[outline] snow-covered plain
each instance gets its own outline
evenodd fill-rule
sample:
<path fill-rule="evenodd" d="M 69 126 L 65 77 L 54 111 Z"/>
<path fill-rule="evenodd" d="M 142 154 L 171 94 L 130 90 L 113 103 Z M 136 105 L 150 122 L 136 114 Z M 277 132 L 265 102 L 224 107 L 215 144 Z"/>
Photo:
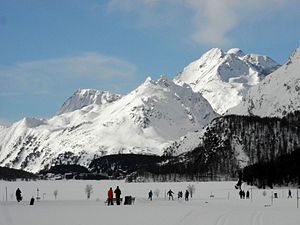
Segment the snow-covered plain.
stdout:
<path fill-rule="evenodd" d="M 253 199 L 239 199 L 238 190 L 234 189 L 235 182 L 185 182 L 163 183 L 126 183 L 122 181 L 86 181 L 63 180 L 59 181 L 50 181 L 10 182 L 0 181 L 0 225 L 86 225 L 103 224 L 108 225 L 112 224 L 133 225 L 191 225 L 195 224 L 214 225 L 300 225 L 300 208 L 297 209 L 296 200 L 296 189 L 292 189 L 292 198 L 287 199 L 287 189 L 280 189 L 266 190 L 265 197 L 262 190 L 243 185 L 243 189 L 252 191 Z M 104 202 L 106 198 L 107 189 L 111 187 L 115 188 L 118 184 L 122 191 L 122 196 L 131 195 L 136 197 L 135 205 L 127 206 L 123 205 L 105 206 Z M 176 193 L 181 190 L 185 191 L 188 185 L 194 185 L 195 193 L 190 201 L 179 200 L 170 201 L 165 198 L 165 191 L 171 188 Z M 33 206 L 29 206 L 29 199 L 36 194 L 37 187 L 42 199 Z M 159 198 L 154 197 L 153 201 L 147 200 L 147 194 L 150 189 L 160 191 Z M 16 202 L 14 192 L 19 187 L 22 191 L 24 199 L 21 203 Z M 90 200 L 86 200 L 85 187 L 88 183 L 93 186 L 93 192 Z M 271 197 L 272 192 L 278 194 L 279 198 L 274 200 L 272 205 Z M 7 186 L 8 201 L 5 201 L 5 190 Z M 58 190 L 57 201 L 53 194 L 54 190 Z"/>

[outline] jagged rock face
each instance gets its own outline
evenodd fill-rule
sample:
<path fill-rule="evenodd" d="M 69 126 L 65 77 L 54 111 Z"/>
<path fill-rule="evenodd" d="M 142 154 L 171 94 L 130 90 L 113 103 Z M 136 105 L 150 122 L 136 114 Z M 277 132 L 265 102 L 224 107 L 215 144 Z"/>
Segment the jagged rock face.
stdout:
<path fill-rule="evenodd" d="M 273 117 L 273 116 L 282 117 L 288 113 L 296 110 L 300 110 L 300 46 L 293 54 L 289 59 L 287 63 L 271 74 L 265 79 L 256 86 L 250 88 L 248 93 L 240 104 L 233 108 L 228 111 L 227 114 L 250 115 L 266 116 Z"/>
<path fill-rule="evenodd" d="M 179 86 L 163 77 L 156 81 L 149 78 L 140 86 L 129 94 L 109 103 L 101 104 L 90 104 L 82 108 L 68 112 L 61 113 L 47 120 L 40 120 L 32 118 L 26 118 L 5 129 L 0 130 L 0 165 L 36 172 L 52 165 L 57 164 L 73 163 L 87 166 L 93 159 L 103 155 L 122 153 L 152 154 L 161 155 L 170 142 L 175 140 L 189 132 L 201 129 L 217 116 L 207 101 L 198 93 L 193 92 L 188 85 Z"/>
<path fill-rule="evenodd" d="M 180 85 L 185 83 L 190 85 L 194 91 L 199 92 L 207 99 L 217 113 L 222 114 L 226 112 L 229 109 L 239 104 L 249 88 L 250 87 L 257 84 L 270 73 L 276 70 L 280 66 L 273 60 L 266 56 L 250 54 L 245 55 L 241 50 L 236 48 L 231 49 L 227 52 L 223 52 L 223 50 L 215 48 L 207 52 L 199 59 L 193 62 L 186 67 L 184 69 L 179 75 L 174 78 L 174 82 Z"/>
<path fill-rule="evenodd" d="M 56 114 L 57 115 L 63 114 L 64 113 L 71 112 L 84 107 L 92 104 L 105 105 L 105 104 L 113 102 L 121 98 L 121 95 L 105 91 L 101 91 L 92 89 L 81 89 L 77 91 L 71 96 L 71 97 L 67 99 L 59 110 Z"/>

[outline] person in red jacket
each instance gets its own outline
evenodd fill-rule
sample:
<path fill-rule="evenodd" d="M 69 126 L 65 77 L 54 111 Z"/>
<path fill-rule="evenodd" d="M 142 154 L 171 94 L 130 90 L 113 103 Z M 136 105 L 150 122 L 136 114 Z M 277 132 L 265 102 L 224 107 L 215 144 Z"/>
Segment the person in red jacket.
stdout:
<path fill-rule="evenodd" d="M 111 186 L 108 192 L 108 200 L 107 198 L 108 202 L 108 206 L 111 205 L 113 205 L 113 191 Z"/>

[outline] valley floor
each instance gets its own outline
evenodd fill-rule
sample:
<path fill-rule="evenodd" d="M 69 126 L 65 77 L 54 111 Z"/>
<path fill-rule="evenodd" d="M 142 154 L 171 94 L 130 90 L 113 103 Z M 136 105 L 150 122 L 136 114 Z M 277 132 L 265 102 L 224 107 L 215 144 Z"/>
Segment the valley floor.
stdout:
<path fill-rule="evenodd" d="M 124 183 L 124 181 L 54 181 L 8 182 L 0 181 L 0 225 L 91 225 L 98 224 L 113 225 L 117 224 L 128 225 L 192 225 L 196 224 L 213 225 L 300 225 L 300 208 L 297 208 L 296 195 L 296 189 L 292 189 L 293 198 L 287 198 L 287 189 L 266 190 L 264 195 L 264 191 L 242 185 L 242 189 L 252 191 L 253 199 L 239 199 L 238 191 L 234 189 L 235 182 L 196 182 L 160 183 Z M 109 186 L 114 188 L 119 185 L 122 191 L 122 197 L 129 195 L 136 196 L 135 205 L 105 206 L 106 193 Z M 189 201 L 177 200 L 176 193 L 181 190 L 185 191 L 188 185 L 194 185 L 195 191 L 193 198 Z M 24 200 L 18 204 L 15 200 L 14 191 L 19 187 L 22 191 Z M 147 196 L 150 189 L 160 191 L 159 198 L 154 197 L 153 201 L 148 201 Z M 90 200 L 86 200 L 85 187 L 88 183 L 93 186 L 93 192 Z M 37 187 L 39 191 L 40 201 L 29 207 L 29 199 L 37 194 Z M 165 199 L 165 192 L 171 189 L 175 192 L 174 201 Z M 272 203 L 271 194 L 276 192 L 278 196 Z M 54 199 L 53 191 L 58 190 L 57 200 Z M 6 187 L 8 191 L 8 199 L 6 202 Z"/>

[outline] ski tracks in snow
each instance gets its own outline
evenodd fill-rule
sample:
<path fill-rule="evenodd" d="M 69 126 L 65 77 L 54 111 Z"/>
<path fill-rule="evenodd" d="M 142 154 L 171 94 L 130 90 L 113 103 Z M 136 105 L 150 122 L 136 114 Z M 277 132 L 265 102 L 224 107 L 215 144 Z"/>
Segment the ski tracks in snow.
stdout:
<path fill-rule="evenodd" d="M 195 210 L 191 210 L 185 214 L 178 222 L 176 225 L 181 225 L 188 224 L 188 223 L 191 219 L 191 215 L 193 214 Z M 196 217 L 192 216 L 192 220 L 193 219 Z"/>
<path fill-rule="evenodd" d="M 254 212 L 252 215 L 251 220 L 251 224 L 249 225 L 263 225 L 263 219 L 262 221 L 263 216 L 263 212 L 261 211 L 256 211 L 258 212 Z"/>
<path fill-rule="evenodd" d="M 213 224 L 214 225 L 233 225 L 234 220 L 235 218 L 234 219 L 235 215 L 234 217 L 235 211 L 233 210 L 228 210 L 224 212 L 220 215 L 219 215 Z"/>
<path fill-rule="evenodd" d="M 249 215 L 245 214 L 244 216 L 240 217 L 240 216 L 237 212 L 231 211 L 229 211 L 224 213 L 219 216 L 214 224 L 215 225 L 236 225 L 240 224 L 259 225 L 263 225 L 263 212 L 261 211 L 256 211 Z M 240 219 L 243 218 L 245 219 Z"/>
<path fill-rule="evenodd" d="M 214 215 L 210 213 L 210 210 L 203 210 L 203 207 L 202 210 L 198 210 L 194 209 L 190 210 L 184 214 L 180 220 L 175 224 L 178 225 L 194 225 L 203 223 L 207 225 L 231 225 L 233 215 L 233 211 L 227 211 L 222 213 L 215 221 L 215 219 Z"/>
<path fill-rule="evenodd" d="M 177 225 L 196 225 L 201 224 L 204 222 L 205 225 L 206 223 L 206 217 L 205 215 L 209 214 L 208 210 L 207 209 L 199 208 L 197 209 L 192 209 L 188 211 L 181 217 L 176 224 Z"/>
<path fill-rule="evenodd" d="M 228 225 L 229 217 L 229 213 L 225 213 L 225 214 L 220 215 L 217 220 L 215 224 L 216 225 Z"/>
<path fill-rule="evenodd" d="M 224 209 L 217 214 L 213 213 L 211 208 L 207 209 L 200 208 L 196 209 L 195 208 L 186 211 L 179 219 L 176 225 L 194 225 L 198 224 L 213 225 L 238 225 L 242 224 L 247 225 L 264 225 L 263 220 L 264 216 L 264 212 L 261 210 L 245 211 L 241 211 L 237 209 L 232 210 Z"/>

